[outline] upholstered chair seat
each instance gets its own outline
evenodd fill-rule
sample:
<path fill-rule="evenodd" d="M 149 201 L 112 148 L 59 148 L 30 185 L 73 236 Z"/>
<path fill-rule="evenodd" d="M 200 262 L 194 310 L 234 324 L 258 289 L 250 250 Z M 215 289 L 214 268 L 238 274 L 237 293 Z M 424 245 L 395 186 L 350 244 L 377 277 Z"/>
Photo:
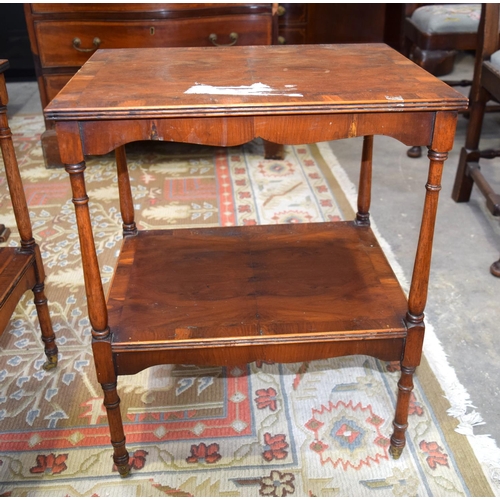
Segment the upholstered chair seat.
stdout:
<path fill-rule="evenodd" d="M 491 55 L 490 60 L 491 64 L 493 65 L 500 70 L 500 50 L 498 50 Z"/>
<path fill-rule="evenodd" d="M 477 45 L 477 35 L 481 10 L 481 4 L 438 4 L 419 7 L 414 10 L 409 9 L 404 28 L 405 43 L 404 52 L 415 62 L 436 76 L 444 76 L 453 70 L 455 56 L 458 51 L 475 50 Z"/>
<path fill-rule="evenodd" d="M 481 10 L 480 4 L 441 4 L 420 7 L 415 10 L 410 19 L 415 26 L 424 33 L 430 34 L 447 33 L 477 33 Z"/>

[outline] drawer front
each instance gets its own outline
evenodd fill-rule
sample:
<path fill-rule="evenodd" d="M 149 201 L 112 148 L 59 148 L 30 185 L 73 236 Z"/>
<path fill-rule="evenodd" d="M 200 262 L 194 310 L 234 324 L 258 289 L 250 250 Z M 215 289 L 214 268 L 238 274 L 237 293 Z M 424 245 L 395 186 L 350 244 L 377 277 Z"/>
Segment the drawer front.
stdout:
<path fill-rule="evenodd" d="M 278 41 L 281 44 L 291 44 L 289 45 L 298 44 L 306 44 L 306 28 L 296 28 L 298 27 L 291 28 L 288 27 L 284 28 L 279 28 L 279 35 L 280 37 Z"/>
<path fill-rule="evenodd" d="M 209 46 L 213 45 L 209 38 L 211 34 L 216 34 L 216 43 L 224 44 L 232 44 L 231 33 L 237 33 L 237 45 L 263 45 L 271 43 L 272 31 L 272 17 L 265 15 L 230 16 L 153 21 L 98 22 L 44 21 L 36 22 L 35 27 L 42 67 L 77 67 L 82 65 L 96 49 L 127 48 Z"/>

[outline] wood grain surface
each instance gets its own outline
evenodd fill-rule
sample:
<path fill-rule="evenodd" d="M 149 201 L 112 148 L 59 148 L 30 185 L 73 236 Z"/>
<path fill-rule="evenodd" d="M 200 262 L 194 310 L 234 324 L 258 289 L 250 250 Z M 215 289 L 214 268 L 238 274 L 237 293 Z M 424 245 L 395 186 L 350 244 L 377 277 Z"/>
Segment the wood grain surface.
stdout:
<path fill-rule="evenodd" d="M 265 46 L 98 50 L 45 110 L 45 118 L 56 120 L 93 120 L 102 118 L 161 117 L 203 116 L 310 113 L 466 109 L 468 99 L 417 66 L 399 53 L 383 44 L 335 45 Z"/>
<path fill-rule="evenodd" d="M 198 229 L 181 229 L 169 231 L 141 231 L 137 236 L 125 238 L 108 303 L 114 350 L 130 347 L 156 348 L 164 344 L 216 339 L 220 345 L 244 339 L 248 342 L 286 341 L 301 334 L 309 335 L 310 339 L 337 334 L 354 337 L 404 335 L 406 329 L 402 322 L 407 306 L 406 300 L 370 228 L 357 226 L 354 222 L 339 223 L 293 224 L 266 226 Z"/>

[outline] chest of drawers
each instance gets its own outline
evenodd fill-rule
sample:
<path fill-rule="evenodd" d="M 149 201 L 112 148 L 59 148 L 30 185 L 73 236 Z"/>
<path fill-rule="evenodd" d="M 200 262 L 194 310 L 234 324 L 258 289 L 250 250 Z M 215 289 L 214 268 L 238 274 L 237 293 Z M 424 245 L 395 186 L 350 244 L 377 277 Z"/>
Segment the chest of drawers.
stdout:
<path fill-rule="evenodd" d="M 77 71 L 97 49 L 175 47 L 225 45 L 270 45 L 273 41 L 276 5 L 261 3 L 222 3 L 202 4 L 180 3 L 114 3 L 46 3 L 24 4 L 25 15 L 34 59 L 42 106 L 46 107 Z M 46 131 L 41 138 L 47 167 L 60 165 L 51 122 L 46 121 Z"/>

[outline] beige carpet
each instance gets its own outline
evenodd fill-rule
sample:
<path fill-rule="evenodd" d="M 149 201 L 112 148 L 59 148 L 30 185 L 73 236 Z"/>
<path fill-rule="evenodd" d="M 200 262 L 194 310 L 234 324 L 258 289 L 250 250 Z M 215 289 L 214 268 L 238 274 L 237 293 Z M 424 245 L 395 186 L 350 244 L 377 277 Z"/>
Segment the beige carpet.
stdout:
<path fill-rule="evenodd" d="M 495 496 L 466 437 L 454 431 L 458 422 L 446 414 L 449 404 L 426 359 L 418 369 L 411 404 L 407 446 L 400 460 L 393 461 L 388 454 L 399 366 L 360 356 L 292 364 L 254 364 L 232 367 L 161 366 L 118 380 L 133 474 L 126 480 L 120 479 L 112 464 L 108 429 L 99 386 L 95 380 L 75 218 L 67 173 L 62 170 L 46 170 L 38 140 L 44 124 L 39 115 L 13 119 L 12 126 L 35 235 L 40 245 L 47 274 L 47 294 L 60 351 L 59 367 L 48 374 L 41 369 L 44 360 L 31 293 L 24 296 L 0 340 L 0 495 L 7 496 L 425 496 Z M 237 148 L 224 149 L 162 144 L 136 145 L 128 150 L 138 228 L 268 224 L 350 219 L 354 213 L 338 178 L 339 164 L 334 167 L 316 145 L 287 147 L 285 161 L 264 161 L 259 141 Z M 103 281 L 107 289 L 120 245 L 121 230 L 114 160 L 111 155 L 89 160 L 86 178 Z M 0 220 L 13 230 L 8 246 L 18 241 L 2 168 L 0 175 Z"/>

